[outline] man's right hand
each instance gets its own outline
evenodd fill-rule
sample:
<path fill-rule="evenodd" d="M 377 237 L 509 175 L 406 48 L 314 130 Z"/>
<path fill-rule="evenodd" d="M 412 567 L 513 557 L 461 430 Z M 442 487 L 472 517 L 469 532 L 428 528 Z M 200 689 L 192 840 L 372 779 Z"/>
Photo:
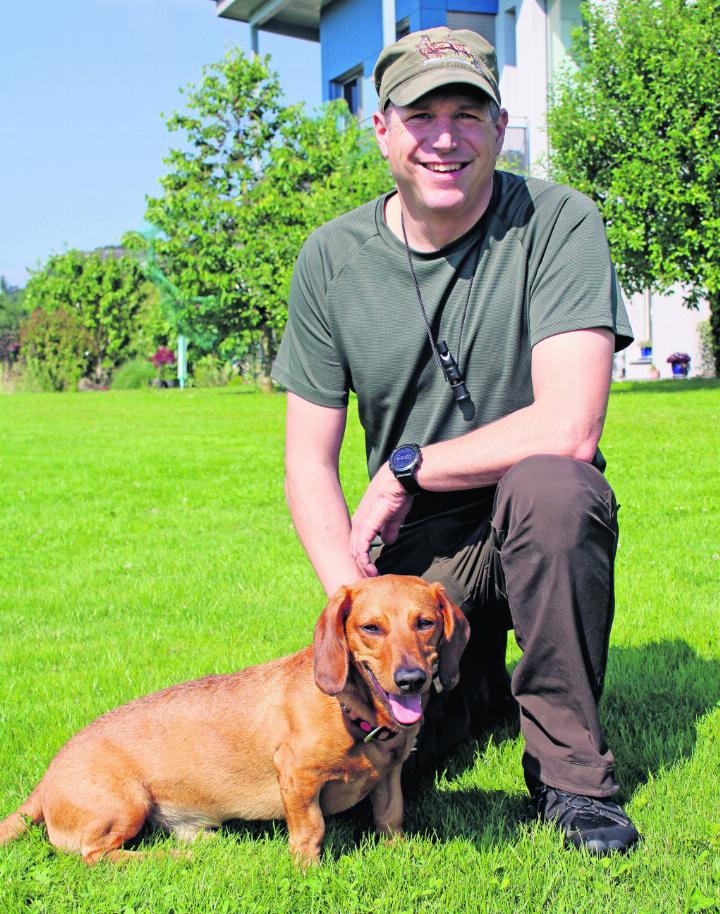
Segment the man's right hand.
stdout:
<path fill-rule="evenodd" d="M 400 527 L 412 506 L 412 496 L 408 494 L 385 463 L 379 470 L 371 482 L 353 514 L 351 523 L 350 552 L 355 563 L 365 577 L 376 577 L 379 573 L 375 565 L 371 562 L 369 554 L 372 543 L 378 533 L 385 544 L 394 543 L 399 535 Z"/>

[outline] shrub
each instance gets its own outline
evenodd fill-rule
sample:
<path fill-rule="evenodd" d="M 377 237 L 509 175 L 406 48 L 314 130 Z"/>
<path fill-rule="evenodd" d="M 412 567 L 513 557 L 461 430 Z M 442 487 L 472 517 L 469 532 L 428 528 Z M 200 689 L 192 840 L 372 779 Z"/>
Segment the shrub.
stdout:
<path fill-rule="evenodd" d="M 716 373 L 715 371 L 713 341 L 711 323 L 709 319 L 698 322 L 697 326 L 698 344 L 698 374 L 704 377 L 714 377 Z"/>
<path fill-rule="evenodd" d="M 118 248 L 106 248 L 89 253 L 73 250 L 50 257 L 42 268 L 33 273 L 24 291 L 24 303 L 30 308 L 52 312 L 60 308 L 75 315 L 92 339 L 93 368 L 97 378 L 109 374 L 113 368 L 137 352 L 130 349 L 137 332 L 137 322 L 142 303 L 150 291 L 138 261 Z"/>
<path fill-rule="evenodd" d="M 49 391 L 75 390 L 79 380 L 88 373 L 97 359 L 92 336 L 82 325 L 77 315 L 60 308 L 50 312 L 36 308 L 22 326 L 20 334 L 20 352 L 25 361 L 29 379 L 42 390 Z"/>
<path fill-rule="evenodd" d="M 223 363 L 217 356 L 211 355 L 205 355 L 194 362 L 193 369 L 193 376 L 196 386 L 201 387 L 217 387 L 227 385 L 231 376 L 232 368 L 227 363 Z"/>
<path fill-rule="evenodd" d="M 149 360 L 141 358 L 136 358 L 126 362 L 114 373 L 112 381 L 112 389 L 117 390 L 123 390 L 136 389 L 148 387 L 156 376 L 156 371 L 152 364 Z"/>

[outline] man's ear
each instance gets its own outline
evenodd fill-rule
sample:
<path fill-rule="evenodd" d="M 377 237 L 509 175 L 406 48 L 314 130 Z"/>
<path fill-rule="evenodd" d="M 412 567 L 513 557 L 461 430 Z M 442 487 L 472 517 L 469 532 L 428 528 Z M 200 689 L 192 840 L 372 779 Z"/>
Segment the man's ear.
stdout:
<path fill-rule="evenodd" d="M 373 126 L 377 143 L 383 156 L 387 159 L 388 153 L 388 145 L 387 136 L 388 132 L 387 113 L 375 112 L 373 115 Z"/>
<path fill-rule="evenodd" d="M 432 583 L 430 588 L 443 620 L 443 634 L 439 647 L 439 655 L 438 670 L 442 688 L 448 690 L 453 688 L 457 685 L 459 678 L 459 667 L 460 659 L 470 637 L 470 626 L 465 616 L 457 605 L 449 599 L 441 583 Z"/>
<path fill-rule="evenodd" d="M 503 147 L 508 121 L 508 113 L 506 109 L 502 108 L 498 117 L 496 124 L 496 155 L 500 155 Z"/>
<path fill-rule="evenodd" d="M 349 657 L 344 624 L 351 605 L 351 594 L 349 588 L 341 586 L 333 595 L 320 616 L 314 630 L 314 678 L 319 689 L 328 695 L 337 695 L 345 688 L 349 672 Z"/>

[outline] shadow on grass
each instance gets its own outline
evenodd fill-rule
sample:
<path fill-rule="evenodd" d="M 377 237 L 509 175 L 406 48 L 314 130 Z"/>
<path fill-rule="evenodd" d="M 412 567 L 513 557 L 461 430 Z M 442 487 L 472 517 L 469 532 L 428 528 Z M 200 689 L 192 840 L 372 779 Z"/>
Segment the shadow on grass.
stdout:
<path fill-rule="evenodd" d="M 720 698 L 720 661 L 699 656 L 687 642 L 677 639 L 629 647 L 611 647 L 605 694 L 602 701 L 601 714 L 608 742 L 615 756 L 623 803 L 649 778 L 691 757 L 696 743 L 698 720 L 716 707 Z M 458 838 L 470 841 L 479 849 L 513 840 L 520 824 L 532 819 L 526 796 L 496 791 L 438 789 L 432 772 L 405 789 L 405 834 L 447 841 Z M 373 830 L 369 804 L 365 803 L 329 820 L 328 849 L 335 855 L 351 852 Z M 481 756 L 491 737 L 495 746 L 516 737 L 517 727 L 507 723 L 461 744 L 441 766 L 450 781 L 474 766 L 478 751 Z"/>
<path fill-rule="evenodd" d="M 720 379 L 714 378 L 691 378 L 693 379 L 676 380 L 672 379 L 651 381 L 631 381 L 617 382 L 612 385 L 612 392 L 613 396 L 640 392 L 645 393 L 659 393 L 663 394 L 680 393 L 685 393 L 689 391 L 720 389 Z"/>
<path fill-rule="evenodd" d="M 616 647 L 611 649 L 605 691 L 601 707 L 601 714 L 608 742 L 615 756 L 617 773 L 623 795 L 627 798 L 653 774 L 691 757 L 695 745 L 698 719 L 715 707 L 720 699 L 720 661 L 701 657 L 684 641 L 678 639 L 651 643 L 636 647 Z"/>

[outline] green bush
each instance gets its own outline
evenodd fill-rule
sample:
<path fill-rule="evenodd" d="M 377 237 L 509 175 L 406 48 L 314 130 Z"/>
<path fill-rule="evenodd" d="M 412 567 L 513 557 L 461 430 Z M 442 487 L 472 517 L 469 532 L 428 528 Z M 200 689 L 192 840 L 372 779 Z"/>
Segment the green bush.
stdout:
<path fill-rule="evenodd" d="M 697 325 L 698 345 L 698 365 L 697 363 L 698 374 L 704 377 L 711 377 L 715 376 L 713 339 L 711 321 L 708 319 L 699 322 Z"/>
<path fill-rule="evenodd" d="M 211 355 L 205 355 L 194 362 L 193 369 L 193 376 L 196 386 L 201 387 L 218 387 L 227 385 L 232 375 L 232 367 L 226 363 L 222 362 L 217 356 Z"/>
<path fill-rule="evenodd" d="M 60 308 L 49 313 L 37 307 L 22 325 L 20 333 L 20 353 L 24 359 L 29 380 L 40 389 L 46 391 L 75 390 L 80 379 L 88 374 L 97 357 L 93 338 L 82 325 L 77 315 Z"/>
<path fill-rule="evenodd" d="M 127 390 L 148 387 L 156 376 L 156 371 L 149 359 L 135 358 L 124 363 L 113 375 L 111 387 L 115 390 Z"/>

